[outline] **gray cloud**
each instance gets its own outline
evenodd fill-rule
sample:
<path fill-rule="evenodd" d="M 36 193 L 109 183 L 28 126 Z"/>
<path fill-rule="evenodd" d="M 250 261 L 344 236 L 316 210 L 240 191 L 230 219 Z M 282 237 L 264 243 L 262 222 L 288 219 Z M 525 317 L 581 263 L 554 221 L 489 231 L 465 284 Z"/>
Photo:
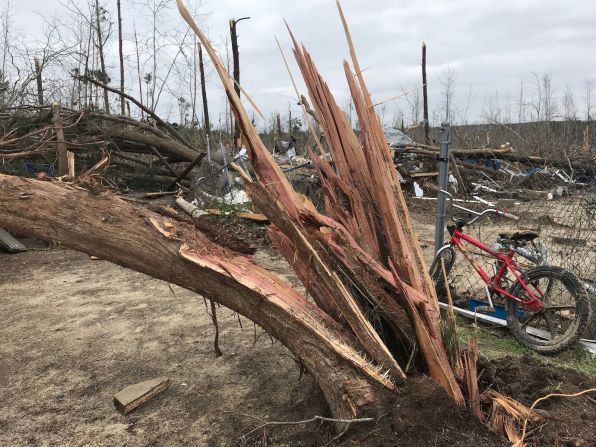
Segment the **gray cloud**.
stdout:
<path fill-rule="evenodd" d="M 426 40 L 428 47 L 430 109 L 439 110 L 441 102 L 439 77 L 449 67 L 456 72 L 456 101 L 458 108 L 463 109 L 469 92 L 472 98 L 469 119 L 480 120 L 485 99 L 497 92 L 503 102 L 509 93 L 515 99 L 520 78 L 524 77 L 528 86 L 532 81 L 531 72 L 552 74 L 556 97 L 560 99 L 567 87 L 574 93 L 579 109 L 583 111 L 584 79 L 596 78 L 596 58 L 594 54 L 596 39 L 596 3 L 592 0 L 577 0 L 570 2 L 555 0 L 438 0 L 414 1 L 372 0 L 367 1 L 347 0 L 341 2 L 350 24 L 362 67 L 368 67 L 365 76 L 375 100 L 382 100 L 395 95 L 404 87 L 420 83 L 420 44 Z M 277 111 L 286 113 L 289 102 L 297 114 L 293 90 L 275 43 L 274 34 L 279 37 L 287 56 L 291 59 L 290 41 L 282 19 L 287 19 L 293 31 L 311 53 L 321 72 L 336 94 L 338 103 L 343 106 L 347 100 L 347 90 L 341 62 L 349 54 L 333 0 L 273 1 L 205 0 L 199 10 L 206 15 L 200 19 L 222 54 L 222 43 L 228 31 L 228 20 L 232 17 L 251 16 L 251 20 L 239 23 L 241 52 L 242 83 L 267 115 Z M 36 10 L 45 15 L 58 13 L 60 7 L 57 0 L 22 0 L 14 9 L 19 27 L 25 31 L 33 29 L 41 20 L 30 11 Z M 209 95 L 214 108 L 222 109 L 222 95 L 213 73 L 209 78 Z M 391 118 L 398 109 L 406 110 L 407 104 L 402 100 L 387 105 L 386 116 Z M 182 27 L 181 21 L 172 9 L 163 26 Z M 130 25 L 131 16 L 140 7 L 128 5 L 125 20 Z M 293 73 L 299 78 L 298 70 L 292 60 Z M 525 95 L 530 96 L 533 92 L 529 86 Z"/>

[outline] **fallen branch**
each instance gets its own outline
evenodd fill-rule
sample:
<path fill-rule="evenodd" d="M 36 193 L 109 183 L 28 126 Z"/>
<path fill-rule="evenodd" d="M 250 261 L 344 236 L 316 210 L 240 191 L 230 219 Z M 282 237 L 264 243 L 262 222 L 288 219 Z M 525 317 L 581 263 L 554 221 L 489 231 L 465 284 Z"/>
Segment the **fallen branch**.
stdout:
<path fill-rule="evenodd" d="M 175 128 L 163 120 L 153 111 L 143 105 L 135 98 L 127 94 L 122 92 L 118 89 L 109 86 L 101 82 L 86 76 L 77 76 L 74 78 L 88 82 L 89 82 L 106 90 L 124 97 L 130 101 L 154 119 L 157 123 L 165 128 L 178 140 L 187 147 L 194 149 L 192 144 L 178 133 Z"/>

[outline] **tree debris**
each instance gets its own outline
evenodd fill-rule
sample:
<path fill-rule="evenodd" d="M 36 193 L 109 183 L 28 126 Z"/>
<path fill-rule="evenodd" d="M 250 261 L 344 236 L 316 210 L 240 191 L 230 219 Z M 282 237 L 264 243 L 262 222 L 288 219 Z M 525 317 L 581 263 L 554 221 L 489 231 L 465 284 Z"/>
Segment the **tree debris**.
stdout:
<path fill-rule="evenodd" d="M 128 386 L 114 396 L 114 404 L 118 410 L 125 416 L 169 387 L 169 378 L 165 377 L 161 377 Z"/>

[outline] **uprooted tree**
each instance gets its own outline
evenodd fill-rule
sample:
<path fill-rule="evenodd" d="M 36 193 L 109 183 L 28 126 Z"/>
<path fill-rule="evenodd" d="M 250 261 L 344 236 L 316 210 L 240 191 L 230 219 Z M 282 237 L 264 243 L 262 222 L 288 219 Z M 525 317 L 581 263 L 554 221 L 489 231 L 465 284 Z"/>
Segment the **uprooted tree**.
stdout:
<path fill-rule="evenodd" d="M 323 130 L 326 144 L 319 142 L 310 154 L 325 193 L 325 214 L 320 213 L 307 198 L 295 192 L 254 129 L 219 58 L 180 0 L 177 6 L 212 59 L 226 91 L 251 160 L 256 180 L 236 166 L 249 196 L 270 221 L 269 236 L 305 286 L 306 297 L 245 256 L 217 244 L 190 223 L 136 206 L 97 186 L 96 175 L 83 175 L 77 180 L 43 181 L 0 175 L 0 225 L 13 231 L 59 242 L 64 245 L 192 290 L 256 322 L 289 349 L 314 377 L 325 396 L 334 417 L 343 419 L 382 414 L 398 393 L 406 374 L 424 372 L 431 376 L 457 404 L 463 404 L 468 381 L 451 362 L 441 337 L 442 330 L 438 304 L 380 124 L 376 115 L 340 7 L 340 13 L 348 39 L 352 65 L 343 64 L 362 132 L 357 137 L 306 50 L 293 39 L 296 59 L 308 88 L 314 116 Z"/>

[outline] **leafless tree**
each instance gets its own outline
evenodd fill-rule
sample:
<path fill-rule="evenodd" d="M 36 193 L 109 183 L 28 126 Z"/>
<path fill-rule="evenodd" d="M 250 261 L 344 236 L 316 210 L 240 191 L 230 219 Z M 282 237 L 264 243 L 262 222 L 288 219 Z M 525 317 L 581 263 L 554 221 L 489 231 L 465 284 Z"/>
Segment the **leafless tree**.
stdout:
<path fill-rule="evenodd" d="M 592 96 L 594 89 L 595 84 L 593 79 L 587 79 L 584 81 L 585 91 L 585 101 L 586 111 L 585 115 L 587 120 L 590 121 L 592 118 Z"/>
<path fill-rule="evenodd" d="M 526 108 L 524 92 L 524 79 L 525 78 L 521 77 L 519 83 L 518 95 L 517 110 L 517 123 L 521 123 L 525 122 L 526 118 Z"/>
<path fill-rule="evenodd" d="M 423 105 L 423 95 L 420 89 L 414 89 L 410 94 L 403 96 L 408 106 L 408 110 L 409 114 L 408 118 L 412 126 L 416 125 L 420 122 Z M 401 91 L 411 90 L 417 86 L 412 83 L 411 87 L 405 88 L 401 86 Z M 401 115 L 403 116 L 403 112 Z"/>
<path fill-rule="evenodd" d="M 577 120 L 578 116 L 577 115 L 577 109 L 573 93 L 568 85 L 562 98 L 563 114 L 563 120 Z"/>
<path fill-rule="evenodd" d="M 455 117 L 455 90 L 456 72 L 450 67 L 440 76 L 439 80 L 442 86 L 441 94 L 443 103 L 442 104 L 442 113 L 446 121 L 452 124 Z"/>
<path fill-rule="evenodd" d="M 108 12 L 104 7 L 100 7 L 99 0 L 95 0 L 96 29 L 97 37 L 97 47 L 100 63 L 101 71 L 99 75 L 101 81 L 105 84 L 109 84 L 109 79 L 106 68 L 104 46 L 110 33 L 106 33 L 102 30 L 103 26 L 103 23 L 109 22 Z M 104 99 L 104 109 L 108 114 L 110 110 L 109 103 L 108 91 L 104 89 L 103 91 Z"/>
<path fill-rule="evenodd" d="M 123 46 L 122 23 L 121 0 L 117 0 L 117 7 L 118 29 L 119 57 L 120 67 L 120 85 L 121 95 L 120 99 L 121 111 L 121 115 L 125 115 L 126 111 L 125 109 L 124 86 L 125 82 L 124 75 L 124 63 Z"/>

